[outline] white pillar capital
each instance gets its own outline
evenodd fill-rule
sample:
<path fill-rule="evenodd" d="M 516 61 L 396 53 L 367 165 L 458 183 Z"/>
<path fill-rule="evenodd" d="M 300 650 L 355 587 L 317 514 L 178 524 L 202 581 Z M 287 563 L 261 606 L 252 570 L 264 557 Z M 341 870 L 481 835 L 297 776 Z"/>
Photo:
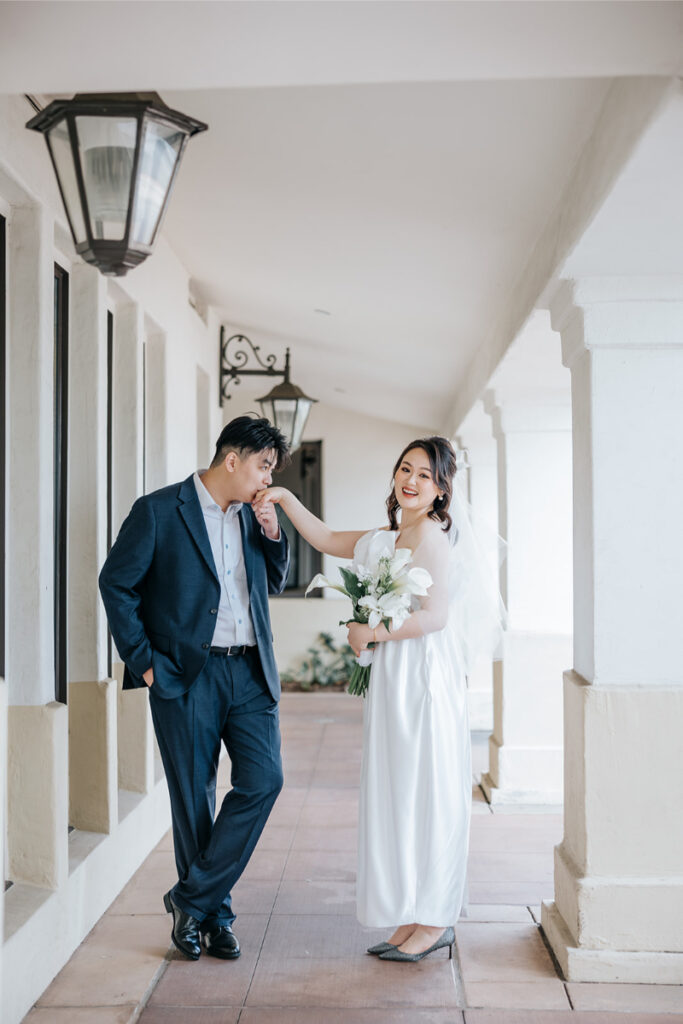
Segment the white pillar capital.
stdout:
<path fill-rule="evenodd" d="M 560 281 L 550 303 L 552 328 L 561 334 L 563 364 L 570 368 L 582 352 L 600 349 L 683 347 L 683 275 L 670 275 L 659 277 L 600 277 Z"/>
<path fill-rule="evenodd" d="M 495 439 L 500 440 L 506 435 L 513 433 L 540 433 L 572 430 L 570 393 L 553 389 L 536 389 L 525 391 L 503 391 L 496 389 L 485 392 L 484 406 L 492 421 L 492 432 Z"/>

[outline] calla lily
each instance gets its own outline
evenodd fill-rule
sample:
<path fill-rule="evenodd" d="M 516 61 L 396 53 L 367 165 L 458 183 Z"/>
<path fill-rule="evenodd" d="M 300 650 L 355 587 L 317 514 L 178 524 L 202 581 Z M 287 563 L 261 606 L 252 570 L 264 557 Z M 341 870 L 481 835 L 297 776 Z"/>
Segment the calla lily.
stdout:
<path fill-rule="evenodd" d="M 317 574 L 310 582 L 305 592 L 305 596 L 308 596 L 309 592 L 312 590 L 324 587 L 328 587 L 337 591 L 346 596 L 350 596 L 345 588 L 338 584 L 331 583 L 323 574 Z"/>

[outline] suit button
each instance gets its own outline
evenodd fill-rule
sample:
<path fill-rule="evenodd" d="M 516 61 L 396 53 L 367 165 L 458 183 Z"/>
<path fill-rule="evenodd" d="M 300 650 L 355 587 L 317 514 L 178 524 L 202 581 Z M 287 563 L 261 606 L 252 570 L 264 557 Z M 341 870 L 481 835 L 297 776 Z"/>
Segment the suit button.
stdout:
<path fill-rule="evenodd" d="M 208 643 L 204 643 L 203 642 L 202 647 L 204 650 L 209 649 L 209 645 L 210 646 Z"/>
<path fill-rule="evenodd" d="M 214 615 L 217 614 L 218 609 L 214 608 L 213 608 L 211 609 L 210 610 L 210 614 Z"/>

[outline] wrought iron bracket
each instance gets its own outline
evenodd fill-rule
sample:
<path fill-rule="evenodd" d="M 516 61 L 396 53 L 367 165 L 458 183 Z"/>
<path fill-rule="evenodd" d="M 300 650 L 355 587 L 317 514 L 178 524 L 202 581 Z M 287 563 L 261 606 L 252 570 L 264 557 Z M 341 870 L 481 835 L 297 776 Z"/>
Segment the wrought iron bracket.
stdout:
<path fill-rule="evenodd" d="M 289 383 L 290 363 L 289 347 L 286 351 L 284 368 L 280 369 L 275 366 L 277 356 L 270 354 L 263 359 L 260 353 L 260 346 L 256 345 L 246 336 L 239 333 L 226 337 L 227 332 L 224 326 L 220 328 L 219 399 L 221 406 L 232 397 L 228 389 L 231 384 L 239 385 L 241 377 L 250 376 L 282 377 Z M 248 367 L 252 355 L 259 368 Z"/>

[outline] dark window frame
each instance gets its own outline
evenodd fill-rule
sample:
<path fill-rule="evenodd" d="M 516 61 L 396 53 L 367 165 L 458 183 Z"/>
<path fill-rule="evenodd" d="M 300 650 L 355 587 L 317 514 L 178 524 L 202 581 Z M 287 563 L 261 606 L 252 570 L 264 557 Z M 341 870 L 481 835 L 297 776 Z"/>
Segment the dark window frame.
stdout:
<path fill-rule="evenodd" d="M 313 577 L 322 570 L 322 555 L 304 540 L 283 516 L 281 526 L 287 533 L 290 541 L 291 561 L 290 571 L 285 588 L 279 596 L 283 598 L 304 596 L 307 587 Z M 303 442 L 292 458 L 291 469 L 295 469 L 302 459 L 301 472 L 303 480 L 308 465 L 314 468 L 316 486 L 312 493 L 300 493 L 296 482 L 287 479 L 288 469 L 283 470 L 283 475 L 276 473 L 272 483 L 289 487 L 317 517 L 322 517 L 322 467 L 323 461 L 322 440 Z M 311 597 L 323 597 L 322 590 L 312 591 Z M 292 572 L 298 570 L 298 579 L 291 581 Z"/>
<path fill-rule="evenodd" d="M 68 439 L 68 403 L 69 395 L 68 382 L 69 368 L 68 349 L 69 327 L 69 273 L 56 262 L 54 268 L 54 639 L 55 701 L 67 704 L 68 674 Z"/>

